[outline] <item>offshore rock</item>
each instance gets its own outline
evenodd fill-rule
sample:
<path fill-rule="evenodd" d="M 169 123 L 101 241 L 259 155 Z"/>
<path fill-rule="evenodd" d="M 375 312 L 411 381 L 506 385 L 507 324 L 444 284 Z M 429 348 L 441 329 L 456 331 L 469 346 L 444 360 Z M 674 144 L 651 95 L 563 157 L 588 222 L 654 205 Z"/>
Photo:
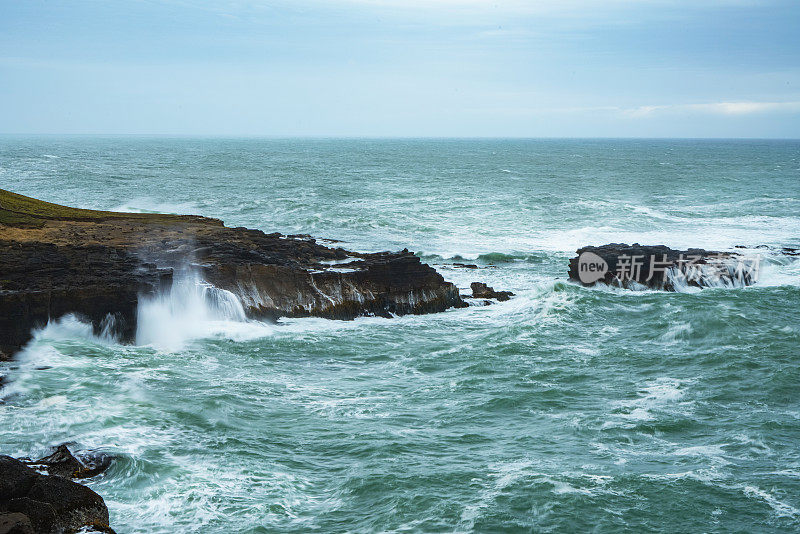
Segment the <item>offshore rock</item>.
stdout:
<path fill-rule="evenodd" d="M 514 296 L 514 293 L 509 291 L 496 291 L 491 287 L 484 283 L 478 282 L 474 282 L 470 285 L 472 292 L 472 298 L 485 298 L 483 299 L 492 298 L 502 302 L 509 300 L 511 296 Z"/>
<path fill-rule="evenodd" d="M 688 287 L 743 287 L 754 283 L 758 280 L 759 258 L 742 256 L 737 254 L 693 248 L 685 250 L 676 250 L 662 245 L 648 246 L 635 243 L 631 245 L 614 243 L 597 247 L 589 246 L 577 250 L 577 256 L 569 260 L 569 279 L 590 286 L 598 283 L 631 289 L 653 289 L 676 291 Z"/>
<path fill-rule="evenodd" d="M 248 317 L 267 319 L 313 316 L 347 320 L 364 315 L 383 316 L 430 313 L 464 305 L 455 286 L 409 251 L 364 254 L 321 245 L 308 235 L 286 236 L 249 229 L 224 227 L 222 221 L 205 217 L 111 212 L 78 209 L 47 203 L 0 189 L 0 359 L 7 358 L 31 339 L 32 329 L 43 326 L 50 320 L 72 312 L 92 324 L 96 334 L 111 334 L 126 343 L 134 341 L 139 298 L 169 290 L 173 281 L 173 273 L 190 268 L 206 282 L 233 293 L 241 302 Z"/>
<path fill-rule="evenodd" d="M 59 476 L 41 474 L 15 459 L 8 456 L 0 456 L 0 528 L 6 528 L 8 532 L 47 534 L 65 532 L 115 532 L 108 526 L 109 518 L 108 510 L 102 498 L 89 488 Z"/>

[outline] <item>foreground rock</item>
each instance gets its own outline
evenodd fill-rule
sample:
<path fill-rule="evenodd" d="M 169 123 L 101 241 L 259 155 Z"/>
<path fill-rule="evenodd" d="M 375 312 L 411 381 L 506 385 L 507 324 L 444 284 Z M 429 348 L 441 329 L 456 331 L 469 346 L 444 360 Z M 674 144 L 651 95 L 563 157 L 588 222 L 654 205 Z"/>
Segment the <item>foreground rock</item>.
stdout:
<path fill-rule="evenodd" d="M 0 533 L 38 533 L 45 534 L 67 532 L 101 532 L 114 533 L 108 524 L 109 520 L 108 510 L 102 498 L 89 488 L 57 475 L 44 475 L 27 466 L 22 462 L 8 456 L 0 456 Z"/>
<path fill-rule="evenodd" d="M 220 220 L 194 216 L 116 213 L 68 208 L 0 190 L 0 359 L 9 357 L 30 339 L 32 329 L 70 312 L 89 320 L 98 334 L 105 331 L 127 342 L 134 341 L 139 298 L 168 290 L 178 276 L 195 276 L 235 295 L 242 303 L 247 317 L 263 319 L 314 316 L 347 320 L 363 315 L 383 316 L 439 312 L 451 307 L 465 306 L 456 287 L 408 251 L 364 254 L 323 246 L 307 235 L 286 236 L 243 228 L 227 228 Z"/>
<path fill-rule="evenodd" d="M 674 291 L 686 287 L 739 287 L 753 284 L 758 280 L 759 258 L 701 249 L 675 250 L 662 245 L 646 246 L 635 243 L 633 245 L 621 244 L 610 244 L 597 247 L 584 247 L 576 251 L 578 255 L 570 260 L 569 279 L 587 285 L 599 283 L 632 289 L 647 288 Z"/>

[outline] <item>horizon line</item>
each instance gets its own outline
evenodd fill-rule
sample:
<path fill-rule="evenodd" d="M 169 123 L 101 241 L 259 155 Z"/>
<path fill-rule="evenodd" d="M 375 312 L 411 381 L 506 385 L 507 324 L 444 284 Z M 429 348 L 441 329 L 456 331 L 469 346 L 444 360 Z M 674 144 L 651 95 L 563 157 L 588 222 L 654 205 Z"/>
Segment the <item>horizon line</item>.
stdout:
<path fill-rule="evenodd" d="M 458 136 L 436 135 L 428 136 L 420 135 L 301 135 L 253 134 L 215 134 L 193 133 L 104 133 L 100 132 L 86 133 L 40 132 L 0 132 L 0 137 L 109 137 L 132 138 L 185 138 L 208 139 L 259 139 L 282 140 L 710 140 L 731 141 L 735 140 L 768 141 L 800 141 L 800 137 L 737 137 L 691 136 L 682 137 L 674 136 Z"/>

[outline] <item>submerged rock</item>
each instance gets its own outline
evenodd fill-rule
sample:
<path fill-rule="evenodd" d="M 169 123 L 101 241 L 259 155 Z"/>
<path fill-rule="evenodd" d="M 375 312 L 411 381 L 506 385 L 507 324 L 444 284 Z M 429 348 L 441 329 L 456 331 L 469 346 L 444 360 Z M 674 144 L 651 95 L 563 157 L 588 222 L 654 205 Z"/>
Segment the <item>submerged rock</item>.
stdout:
<path fill-rule="evenodd" d="M 634 243 L 633 245 L 621 244 L 609 244 L 597 247 L 588 246 L 577 250 L 578 255 L 569 261 L 569 279 L 588 286 L 599 283 L 632 289 L 646 288 L 675 291 L 685 287 L 734 287 L 751 285 L 757 281 L 761 258 L 694 248 L 685 250 L 676 250 L 662 245 L 647 246 Z"/>
<path fill-rule="evenodd" d="M 89 488 L 60 476 L 40 474 L 20 461 L 8 456 L 0 456 L 0 528 L 6 528 L 5 532 L 48 534 L 53 533 L 82 531 L 87 532 L 114 532 L 109 526 L 109 515 L 108 510 L 102 498 Z"/>
<path fill-rule="evenodd" d="M 349 320 L 362 315 L 394 315 L 430 313 L 464 305 L 455 286 L 409 251 L 364 254 L 323 246 L 307 235 L 286 236 L 244 228 L 227 228 L 220 220 L 194 216 L 105 212 L 68 208 L 0 190 L 0 359 L 7 358 L 30 340 L 32 329 L 71 312 L 92 323 L 96 334 L 110 334 L 127 343 L 135 339 L 139 298 L 170 290 L 175 273 L 190 270 L 201 279 L 236 296 L 248 317 L 264 319 L 312 316 Z"/>

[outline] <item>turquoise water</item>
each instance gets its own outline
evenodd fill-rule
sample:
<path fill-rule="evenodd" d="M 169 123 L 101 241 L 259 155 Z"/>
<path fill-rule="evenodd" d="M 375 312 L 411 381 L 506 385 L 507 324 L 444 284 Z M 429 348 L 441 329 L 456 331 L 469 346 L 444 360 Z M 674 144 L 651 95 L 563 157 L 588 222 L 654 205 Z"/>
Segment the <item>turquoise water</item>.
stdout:
<path fill-rule="evenodd" d="M 285 320 L 273 326 L 208 315 L 188 326 L 181 314 L 148 309 L 175 334 L 145 346 L 126 346 L 90 335 L 88 327 L 70 317 L 51 323 L 7 370 L 10 374 L 0 411 L 0 448 L 5 454 L 33 456 L 63 441 L 116 454 L 116 464 L 89 484 L 105 498 L 118 532 L 602 531 L 781 532 L 800 529 L 800 260 L 775 252 L 780 246 L 800 246 L 800 141 L 501 140 L 308 140 L 4 137 L 0 139 L 0 187 L 47 200 L 88 208 L 195 213 L 222 218 L 230 225 L 340 239 L 345 247 L 364 251 L 410 248 L 463 289 L 476 279 L 518 293 L 510 302 L 423 316 L 341 322 L 316 319 Z M 567 260 L 578 246 L 631 242 L 724 250 L 765 245 L 759 283 L 755 287 L 683 293 L 582 288 L 566 282 Z M 476 271 L 452 268 L 465 259 L 482 267 Z"/>

